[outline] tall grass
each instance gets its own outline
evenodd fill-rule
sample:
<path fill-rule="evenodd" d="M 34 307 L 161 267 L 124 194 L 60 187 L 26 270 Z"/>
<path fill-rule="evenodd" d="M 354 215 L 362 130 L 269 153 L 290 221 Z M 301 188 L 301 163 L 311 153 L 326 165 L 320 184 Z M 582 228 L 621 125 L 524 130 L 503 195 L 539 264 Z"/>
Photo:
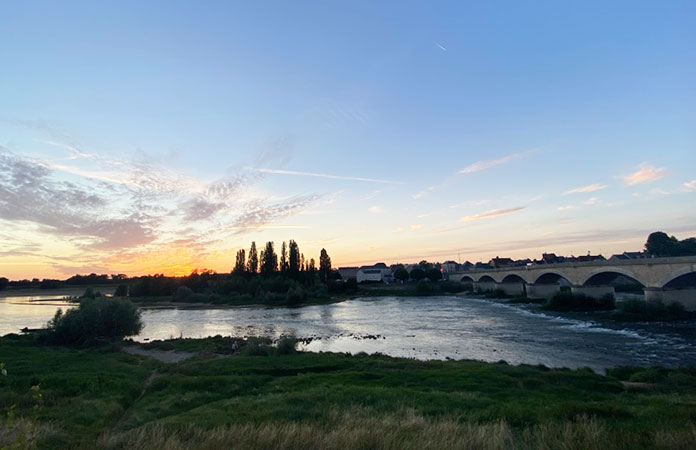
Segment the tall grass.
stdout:
<path fill-rule="evenodd" d="M 209 429 L 194 426 L 174 427 L 158 424 L 145 426 L 131 431 L 105 434 L 98 441 L 99 448 L 116 450 L 125 449 L 134 450 L 160 448 L 171 450 L 197 449 L 201 450 L 224 449 L 244 449 L 313 450 L 334 449 L 357 450 L 367 449 L 384 450 L 433 450 L 450 449 L 473 450 L 544 450 L 548 449 L 587 450 L 693 449 L 696 442 L 696 427 L 673 431 L 663 431 L 641 434 L 617 431 L 596 419 L 580 416 L 571 421 L 551 422 L 520 429 L 512 427 L 503 421 L 483 424 L 461 422 L 459 418 L 451 417 L 431 419 L 410 411 L 404 411 L 395 415 L 379 416 L 357 410 L 350 413 L 337 414 L 334 419 L 323 423 L 289 422 L 285 421 L 221 426 Z"/>

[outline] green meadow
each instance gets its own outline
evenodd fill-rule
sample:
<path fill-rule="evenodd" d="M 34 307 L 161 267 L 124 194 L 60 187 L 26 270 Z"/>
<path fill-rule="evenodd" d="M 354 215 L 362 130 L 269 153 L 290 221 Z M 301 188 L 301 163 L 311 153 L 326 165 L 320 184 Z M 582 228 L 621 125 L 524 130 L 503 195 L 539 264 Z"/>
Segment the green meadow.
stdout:
<path fill-rule="evenodd" d="M 420 361 L 376 355 L 296 353 L 286 346 L 282 350 L 260 340 L 242 346 L 237 354 L 231 354 L 231 340 L 223 338 L 158 342 L 140 347 L 145 350 L 190 352 L 195 356 L 171 365 L 146 356 L 127 354 L 117 345 L 83 349 L 43 346 L 32 337 L 8 335 L 0 339 L 0 359 L 8 373 L 0 379 L 0 448 L 211 449 L 219 448 L 348 449 L 452 448 L 479 449 L 693 449 L 696 442 L 696 368 L 674 370 L 619 368 L 602 375 L 588 371 L 465 361 Z"/>

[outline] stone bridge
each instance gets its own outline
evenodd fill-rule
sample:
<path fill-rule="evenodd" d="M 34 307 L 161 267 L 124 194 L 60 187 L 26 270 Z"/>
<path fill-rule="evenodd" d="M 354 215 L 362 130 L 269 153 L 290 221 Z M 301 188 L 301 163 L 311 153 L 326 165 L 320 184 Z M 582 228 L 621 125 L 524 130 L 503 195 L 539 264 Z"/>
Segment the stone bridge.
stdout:
<path fill-rule="evenodd" d="M 653 258 L 629 260 L 612 260 L 572 263 L 545 264 L 493 269 L 480 269 L 463 272 L 451 272 L 447 274 L 449 280 L 473 283 L 475 290 L 481 291 L 501 289 L 507 294 L 512 296 L 526 293 L 529 298 L 550 298 L 564 286 L 570 286 L 572 292 L 597 297 L 614 292 L 614 282 L 620 274 L 643 285 L 646 300 L 679 301 L 689 310 L 696 310 L 696 255 L 686 257 Z"/>

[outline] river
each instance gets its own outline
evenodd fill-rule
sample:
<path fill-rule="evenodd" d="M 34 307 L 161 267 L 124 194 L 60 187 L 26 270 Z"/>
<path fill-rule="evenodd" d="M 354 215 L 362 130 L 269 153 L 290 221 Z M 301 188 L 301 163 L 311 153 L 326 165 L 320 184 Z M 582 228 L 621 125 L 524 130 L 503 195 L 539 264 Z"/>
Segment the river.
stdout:
<path fill-rule="evenodd" d="M 389 297 L 351 300 L 339 303 L 298 308 L 275 308 L 143 309 L 144 330 L 135 340 L 143 341 L 175 337 L 238 336 L 277 336 L 291 334 L 313 340 L 303 346 L 306 350 L 317 351 L 382 353 L 395 356 L 423 359 L 473 359 L 493 362 L 503 360 L 513 364 L 542 364 L 552 367 L 589 367 L 599 371 L 620 365 L 663 366 L 696 365 L 696 325 L 695 321 L 657 324 L 640 323 L 633 324 L 591 321 L 582 315 L 564 316 L 539 311 L 535 306 L 506 305 L 500 302 L 468 297 Z M 0 336 L 26 327 L 35 328 L 44 325 L 60 306 L 64 308 L 72 306 L 60 301 L 33 301 L 36 297 L 0 297 Z"/>

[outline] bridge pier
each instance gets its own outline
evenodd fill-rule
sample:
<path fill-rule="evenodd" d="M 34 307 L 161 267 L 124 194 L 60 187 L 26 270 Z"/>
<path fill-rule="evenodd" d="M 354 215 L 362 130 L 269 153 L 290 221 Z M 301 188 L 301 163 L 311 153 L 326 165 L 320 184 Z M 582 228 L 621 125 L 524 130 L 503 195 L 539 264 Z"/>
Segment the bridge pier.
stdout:
<path fill-rule="evenodd" d="M 548 300 L 552 298 L 555 294 L 561 291 L 561 286 L 557 284 L 528 284 L 526 287 L 527 297 L 530 299 L 544 299 Z"/>
<path fill-rule="evenodd" d="M 525 287 L 524 283 L 520 282 L 510 282 L 506 283 L 496 283 L 496 289 L 499 289 L 505 292 L 506 295 L 511 296 L 519 296 L 525 294 Z"/>
<path fill-rule="evenodd" d="M 493 291 L 497 289 L 497 283 L 493 281 L 485 281 L 481 282 L 474 282 L 473 284 L 473 288 L 474 292 L 479 293 L 481 293 L 489 291 Z"/>
<path fill-rule="evenodd" d="M 613 286 L 571 286 L 571 293 L 574 295 L 584 295 L 598 299 L 607 294 L 615 295 L 615 291 Z"/>

